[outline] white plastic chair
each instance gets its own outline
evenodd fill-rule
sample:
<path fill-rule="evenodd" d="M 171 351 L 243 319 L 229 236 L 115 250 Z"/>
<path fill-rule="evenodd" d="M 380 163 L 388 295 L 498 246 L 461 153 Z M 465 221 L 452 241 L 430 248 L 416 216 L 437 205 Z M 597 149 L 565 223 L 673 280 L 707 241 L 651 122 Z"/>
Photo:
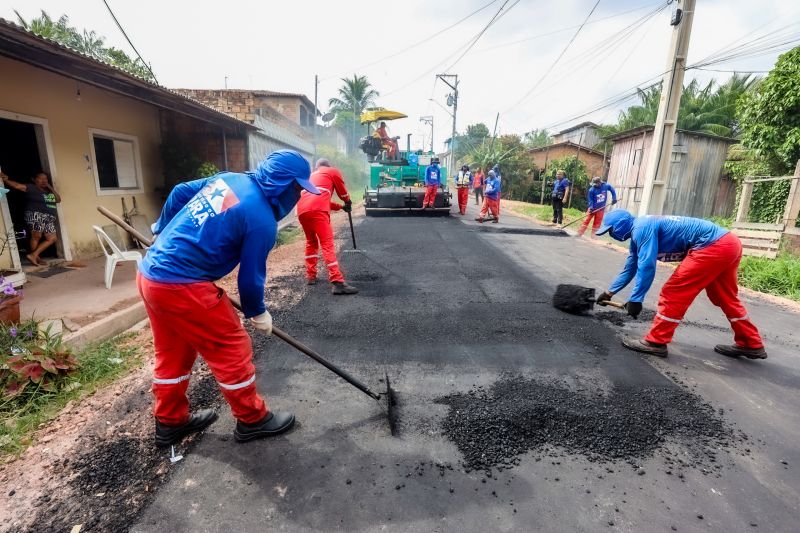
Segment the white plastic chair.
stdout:
<path fill-rule="evenodd" d="M 94 225 L 92 227 L 96 234 L 106 257 L 105 274 L 105 285 L 107 289 L 111 288 L 114 271 L 117 263 L 123 261 L 136 261 L 138 269 L 142 259 L 142 254 L 137 251 L 124 251 L 119 248 L 103 229 L 98 226 Z"/>

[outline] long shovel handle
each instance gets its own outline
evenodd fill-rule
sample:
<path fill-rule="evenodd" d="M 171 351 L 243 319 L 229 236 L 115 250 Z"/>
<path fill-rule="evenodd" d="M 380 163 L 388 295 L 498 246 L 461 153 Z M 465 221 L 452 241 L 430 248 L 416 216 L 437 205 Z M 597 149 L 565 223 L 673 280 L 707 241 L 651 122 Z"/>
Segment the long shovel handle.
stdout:
<path fill-rule="evenodd" d="M 623 199 L 621 193 L 619 198 L 615 201 L 610 204 L 607 204 L 602 207 L 596 209 L 587 214 L 587 216 L 605 210 L 610 205 L 614 205 Z M 564 229 L 584 219 L 580 217 L 566 225 L 562 225 L 560 229 Z"/>
<path fill-rule="evenodd" d="M 625 304 L 609 300 L 606 300 L 602 302 L 597 302 L 597 305 L 604 306 L 609 306 L 624 310 L 625 308 Z"/>
<path fill-rule="evenodd" d="M 344 370 L 336 366 L 314 350 L 295 339 L 284 331 L 277 327 L 273 326 L 273 334 L 277 337 L 327 368 L 352 385 L 374 399 L 380 401 L 380 395 L 372 391 L 365 385 Z M 102 206 L 97 206 L 98 211 L 127 231 L 134 237 L 148 245 L 152 245 L 152 241 L 143 236 L 134 228 L 125 222 L 117 215 Z M 230 301 L 237 310 L 242 311 L 241 305 L 238 299 L 229 295 Z"/>
<path fill-rule="evenodd" d="M 357 249 L 356 240 L 354 231 L 354 227 L 352 218 L 352 214 L 353 213 L 349 212 L 347 214 L 348 216 L 351 233 L 351 235 L 353 243 L 353 250 Z"/>

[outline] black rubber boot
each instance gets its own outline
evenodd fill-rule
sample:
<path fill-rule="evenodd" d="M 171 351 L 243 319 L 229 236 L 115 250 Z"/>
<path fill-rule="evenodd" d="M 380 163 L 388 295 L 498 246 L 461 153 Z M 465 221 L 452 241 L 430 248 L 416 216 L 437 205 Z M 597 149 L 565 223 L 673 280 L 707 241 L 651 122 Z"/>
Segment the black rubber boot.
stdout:
<path fill-rule="evenodd" d="M 177 443 L 185 436 L 191 433 L 200 431 L 216 421 L 218 417 L 217 413 L 210 409 L 205 409 L 192 414 L 189 419 L 185 424 L 178 426 L 171 426 L 163 424 L 156 420 L 155 442 L 157 446 L 162 447 Z"/>
<path fill-rule="evenodd" d="M 317 283 L 317 279 L 315 278 L 308 278 L 307 281 L 307 285 L 311 286 L 316 284 Z"/>
<path fill-rule="evenodd" d="M 253 424 L 245 424 L 240 421 L 237 422 L 234 432 L 234 437 L 237 442 L 246 442 L 257 439 L 275 436 L 285 432 L 291 428 L 295 422 L 295 418 L 294 414 L 287 412 L 270 412 L 264 419 Z"/>
<path fill-rule="evenodd" d="M 646 340 L 626 336 L 622 340 L 622 344 L 627 348 L 638 352 L 665 358 L 668 356 L 667 344 L 660 344 L 652 343 Z"/>
<path fill-rule="evenodd" d="M 344 282 L 332 282 L 332 294 L 337 295 L 349 295 L 356 294 L 359 292 L 357 288 L 351 286 Z"/>
<path fill-rule="evenodd" d="M 752 359 L 767 359 L 767 354 L 764 348 L 752 348 L 742 347 L 735 345 L 715 345 L 714 351 L 723 355 L 735 358 L 742 356 Z"/>

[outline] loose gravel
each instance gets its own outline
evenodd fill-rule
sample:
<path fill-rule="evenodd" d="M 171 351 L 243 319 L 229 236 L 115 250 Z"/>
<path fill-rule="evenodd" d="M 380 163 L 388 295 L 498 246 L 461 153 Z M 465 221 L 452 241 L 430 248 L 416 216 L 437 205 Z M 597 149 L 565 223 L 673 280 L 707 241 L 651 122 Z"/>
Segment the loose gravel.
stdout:
<path fill-rule="evenodd" d="M 488 388 L 478 387 L 468 392 L 445 396 L 436 400 L 450 407 L 443 424 L 444 433 L 461 450 L 465 471 L 507 469 L 519 464 L 522 456 L 531 451 L 540 453 L 555 447 L 568 454 L 583 455 L 591 461 L 626 461 L 635 465 L 673 441 L 691 448 L 686 465 L 704 469 L 717 468 L 716 452 L 745 437 L 728 425 L 715 410 L 696 395 L 675 385 L 641 387 L 631 386 L 616 386 L 607 391 L 571 386 L 564 381 L 531 379 L 518 376 L 507 376 Z"/>

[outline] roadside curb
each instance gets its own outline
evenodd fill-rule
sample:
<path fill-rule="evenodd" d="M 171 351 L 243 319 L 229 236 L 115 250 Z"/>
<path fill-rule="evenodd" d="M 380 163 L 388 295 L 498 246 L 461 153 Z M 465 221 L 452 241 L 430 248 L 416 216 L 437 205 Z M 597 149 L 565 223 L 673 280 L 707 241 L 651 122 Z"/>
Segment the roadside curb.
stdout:
<path fill-rule="evenodd" d="M 88 343 L 106 340 L 126 331 L 147 318 L 147 316 L 143 302 L 140 301 L 126 308 L 111 314 L 76 331 L 64 336 L 63 340 L 66 345 L 76 350 L 83 349 Z"/>

